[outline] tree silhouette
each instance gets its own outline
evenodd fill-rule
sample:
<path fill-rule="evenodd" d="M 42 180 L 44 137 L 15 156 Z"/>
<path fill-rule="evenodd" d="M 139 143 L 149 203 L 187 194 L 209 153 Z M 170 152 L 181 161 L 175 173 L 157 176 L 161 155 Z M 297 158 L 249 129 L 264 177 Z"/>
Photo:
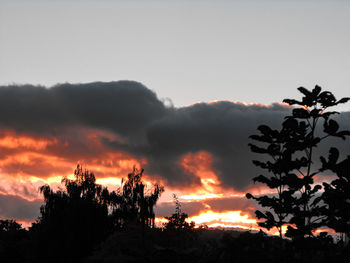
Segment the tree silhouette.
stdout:
<path fill-rule="evenodd" d="M 0 259 L 2 263 L 11 262 L 27 262 L 28 260 L 26 253 L 28 237 L 28 231 L 23 228 L 21 224 L 18 223 L 14 220 L 2 219 L 0 222 Z"/>
<path fill-rule="evenodd" d="M 135 166 L 132 171 L 125 180 L 123 177 L 121 184 L 121 188 L 116 193 L 115 191 L 111 192 L 109 197 L 110 203 L 113 209 L 112 213 L 120 226 L 123 227 L 129 222 L 136 222 L 141 224 L 144 229 L 145 226 L 150 227 L 154 227 L 155 223 L 155 218 L 154 207 L 160 196 L 164 190 L 164 187 L 157 184 L 153 185 L 153 189 L 148 189 L 142 180 L 144 171 L 144 169 L 138 170 Z"/>
<path fill-rule="evenodd" d="M 79 164 L 74 172 L 75 179 L 71 180 L 66 177 L 62 179 L 66 190 L 53 191 L 48 185 L 41 186 L 40 190 L 43 194 L 45 203 L 40 209 L 41 215 L 37 223 L 33 225 L 32 232 L 36 232 L 38 245 L 41 249 L 38 257 L 42 262 L 50 260 L 56 262 L 75 262 L 84 257 L 91 251 L 93 247 L 104 239 L 112 229 L 108 211 L 107 203 L 105 199 L 108 190 L 97 184 L 94 174 L 86 170 L 84 171 Z M 55 258 L 49 257 L 54 254 Z"/>
<path fill-rule="evenodd" d="M 337 178 L 330 183 L 323 182 L 324 188 L 324 192 L 322 196 L 323 202 L 328 205 L 328 209 L 324 211 L 327 217 L 324 222 L 329 227 L 333 229 L 337 232 L 344 233 L 350 238 L 350 156 L 346 156 L 348 157 L 342 161 L 338 162 L 339 156 L 339 151 L 335 148 L 331 148 L 329 154 L 328 161 L 324 158 L 320 159 L 322 160 L 324 170 L 330 170 L 336 174 Z"/>
<path fill-rule="evenodd" d="M 133 221 L 142 226 L 142 234 L 145 227 L 154 227 L 155 216 L 154 207 L 161 194 L 164 190 L 164 186 L 154 185 L 153 189 L 148 189 L 142 180 L 144 169 L 139 170 L 134 168 L 125 181 L 123 178 L 121 188 L 116 192 L 109 192 L 107 188 L 95 183 L 96 179 L 93 173 L 83 169 L 79 164 L 74 172 L 74 180 L 65 177 L 61 180 L 65 188 L 54 191 L 48 184 L 39 188 L 44 197 L 45 204 L 40 209 L 41 215 L 36 223 L 30 228 L 36 240 L 37 246 L 40 250 L 37 256 L 38 260 L 42 262 L 47 262 L 49 258 L 55 262 L 77 262 L 91 253 L 94 247 L 102 242 L 109 235 L 115 230 L 126 229 L 129 223 L 132 225 Z M 53 260 L 49 257 L 54 254 L 59 254 Z"/>
<path fill-rule="evenodd" d="M 191 223 L 185 222 L 188 217 L 188 215 L 181 210 L 181 205 L 176 194 L 173 194 L 173 198 L 176 206 L 175 209 L 175 213 L 174 213 L 169 217 L 164 217 L 169 221 L 163 225 L 166 230 L 192 230 L 196 224 L 192 221 Z"/>
<path fill-rule="evenodd" d="M 254 182 L 260 182 L 275 190 L 275 194 L 256 197 L 247 192 L 247 198 L 253 198 L 263 207 L 268 209 L 264 211 L 256 210 L 257 219 L 263 219 L 259 226 L 269 229 L 276 227 L 282 238 L 282 226 L 288 224 L 287 236 L 296 239 L 312 236 L 315 229 L 322 225 L 324 206 L 320 204 L 320 199 L 316 193 L 323 187 L 314 184 L 314 176 L 323 171 L 323 167 L 315 168 L 314 161 L 315 157 L 314 150 L 322 141 L 329 137 L 336 137 L 344 139 L 349 135 L 350 131 L 339 131 L 339 125 L 330 117 L 338 112 L 326 111 L 331 107 L 347 102 L 350 98 L 343 98 L 337 101 L 333 94 L 328 91 L 321 92 L 321 87 L 316 86 L 311 92 L 303 87 L 297 88 L 303 95 L 302 100 L 287 99 L 283 100 L 290 105 L 296 105 L 300 107 L 292 109 L 292 115 L 285 117 L 280 130 L 275 130 L 265 125 L 258 126 L 261 135 L 253 135 L 249 137 L 261 144 L 257 145 L 249 144 L 251 151 L 269 156 L 271 160 L 265 161 L 253 160 L 254 164 L 272 174 L 270 177 L 260 175 L 254 178 Z M 323 120 L 323 136 L 319 135 L 318 126 Z M 265 143 L 265 147 L 260 145 Z"/>
<path fill-rule="evenodd" d="M 5 232 L 10 232 L 21 231 L 19 230 L 23 229 L 21 225 L 21 224 L 18 223 L 14 220 L 0 220 L 0 233 Z"/>

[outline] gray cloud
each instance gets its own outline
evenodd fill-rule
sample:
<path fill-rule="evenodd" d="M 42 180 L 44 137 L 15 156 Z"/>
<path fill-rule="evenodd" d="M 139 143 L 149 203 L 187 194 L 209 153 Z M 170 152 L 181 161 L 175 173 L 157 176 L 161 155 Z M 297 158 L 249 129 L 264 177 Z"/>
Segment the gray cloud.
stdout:
<path fill-rule="evenodd" d="M 252 154 L 247 146 L 249 135 L 255 134 L 258 125 L 265 124 L 278 128 L 284 116 L 290 112 L 290 108 L 275 104 L 269 107 L 254 105 L 247 106 L 236 103 L 224 101 L 209 104 L 201 103 L 182 108 L 166 107 L 156 94 L 139 83 L 128 81 L 104 83 L 100 82 L 85 84 L 64 84 L 55 86 L 51 88 L 39 87 L 29 85 L 0 87 L 0 127 L 17 130 L 17 132 L 28 133 L 43 137 L 48 136 L 57 136 L 61 141 L 68 140 L 70 146 L 66 148 L 62 147 L 58 149 L 61 155 L 69 154 L 71 156 L 101 154 L 101 149 L 87 147 L 90 143 L 86 137 L 79 135 L 79 130 L 85 127 L 109 131 L 116 135 L 117 139 L 100 136 L 101 142 L 110 150 L 125 152 L 139 158 L 147 158 L 147 163 L 145 167 L 147 173 L 160 176 L 166 179 L 171 186 L 197 186 L 201 184 L 199 178 L 184 169 L 179 163 L 184 154 L 208 151 L 213 157 L 213 169 L 219 177 L 224 186 L 231 187 L 242 190 L 250 184 L 253 177 L 262 172 L 252 165 L 251 160 L 262 157 Z M 319 148 L 325 152 L 329 146 L 334 145 L 339 147 L 345 152 L 350 153 L 350 143 L 339 140 L 328 142 L 327 146 Z M 350 129 L 350 113 L 346 112 L 338 117 L 341 127 Z M 77 150 L 78 146 L 82 146 L 84 150 Z"/>
<path fill-rule="evenodd" d="M 20 131 L 33 132 L 44 134 L 56 134 L 58 129 L 66 128 L 67 126 L 82 125 L 114 131 L 120 135 L 137 141 L 141 139 L 150 122 L 163 116 L 167 110 L 162 102 L 157 98 L 155 93 L 145 87 L 141 83 L 127 81 L 104 83 L 100 82 L 85 84 L 62 84 L 49 88 L 28 85 L 0 87 L 0 111 L 7 114 L 2 114 L 0 118 L 1 124 L 4 127 L 14 128 Z"/>
<path fill-rule="evenodd" d="M 2 218 L 11 219 L 15 218 L 17 220 L 33 220 L 37 219 L 39 209 L 43 202 L 40 200 L 29 201 L 18 196 L 10 195 L 6 195 L 0 194 L 0 217 Z"/>

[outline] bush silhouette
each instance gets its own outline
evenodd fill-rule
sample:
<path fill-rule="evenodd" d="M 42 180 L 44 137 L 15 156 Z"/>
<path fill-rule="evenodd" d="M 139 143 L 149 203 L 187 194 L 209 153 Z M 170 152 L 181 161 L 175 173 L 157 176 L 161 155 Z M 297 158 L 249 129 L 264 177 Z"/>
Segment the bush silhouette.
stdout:
<path fill-rule="evenodd" d="M 196 224 L 192 221 L 191 223 L 185 222 L 188 217 L 188 215 L 181 210 L 181 205 L 176 194 L 173 194 L 173 198 L 176 206 L 175 209 L 175 213 L 168 217 L 164 217 L 168 220 L 168 222 L 164 224 L 164 225 L 165 230 L 176 231 L 181 231 L 192 230 Z"/>

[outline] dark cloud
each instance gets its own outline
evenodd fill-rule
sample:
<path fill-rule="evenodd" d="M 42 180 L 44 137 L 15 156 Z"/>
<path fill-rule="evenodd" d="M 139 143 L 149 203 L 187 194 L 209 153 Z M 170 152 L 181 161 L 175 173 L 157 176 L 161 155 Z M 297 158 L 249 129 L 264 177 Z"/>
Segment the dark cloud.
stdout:
<path fill-rule="evenodd" d="M 149 167 L 150 171 L 158 172 L 160 171 L 164 173 L 168 167 L 176 163 L 180 157 L 189 152 L 194 153 L 200 151 L 206 151 L 212 154 L 214 159 L 213 168 L 218 175 L 224 185 L 229 185 L 241 189 L 248 185 L 252 177 L 257 172 L 251 164 L 252 155 L 247 146 L 248 140 L 248 136 L 254 133 L 259 122 L 263 121 L 275 127 L 282 116 L 287 113 L 287 108 L 275 104 L 270 108 L 258 106 L 246 106 L 229 102 L 216 102 L 218 103 L 208 104 L 203 103 L 179 109 L 170 114 L 165 118 L 154 123 L 150 128 L 147 133 L 149 144 L 149 155 L 153 165 Z M 181 181 L 181 177 L 178 174 L 174 174 L 170 177 L 170 183 L 176 183 L 178 177 Z M 158 156 L 162 156 L 161 162 L 157 162 Z"/>
<path fill-rule="evenodd" d="M 262 172 L 252 165 L 251 160 L 260 157 L 250 152 L 247 145 L 249 135 L 254 134 L 258 125 L 265 124 L 278 128 L 284 116 L 290 112 L 290 108 L 275 103 L 269 107 L 256 105 L 247 106 L 242 104 L 224 101 L 213 103 L 201 103 L 182 108 L 166 107 L 156 94 L 139 83 L 128 81 L 119 82 L 79 84 L 62 84 L 49 88 L 26 85 L 0 87 L 0 128 L 14 130 L 19 133 L 30 134 L 41 137 L 58 137 L 59 144 L 48 146 L 47 150 L 51 155 L 55 154 L 78 161 L 80 156 L 92 159 L 94 155 L 103 156 L 103 151 L 123 152 L 147 161 L 145 167 L 147 173 L 162 177 L 167 180 L 169 185 L 181 187 L 200 186 L 200 179 L 182 167 L 180 163 L 185 154 L 203 151 L 209 152 L 213 159 L 212 169 L 216 172 L 223 186 L 245 189 L 251 182 L 252 178 Z M 104 147 L 98 147 L 92 142 L 84 129 L 100 130 L 112 133 L 112 137 L 101 134 L 97 137 Z M 327 151 L 327 147 L 334 145 L 339 147 L 345 152 L 350 153 L 350 142 L 330 140 L 325 147 L 320 147 L 320 151 Z M 350 112 L 346 112 L 337 117 L 341 126 L 350 130 Z"/>
<path fill-rule="evenodd" d="M 33 220 L 37 219 L 39 209 L 42 204 L 42 200 L 29 201 L 18 196 L 10 195 L 6 195 L 0 194 L 0 218 L 12 219 L 14 218 L 17 220 Z"/>
<path fill-rule="evenodd" d="M 32 132 L 54 135 L 69 126 L 79 126 L 81 125 L 113 131 L 137 142 L 142 138 L 149 124 L 153 121 L 162 117 L 167 110 L 162 102 L 157 98 L 155 93 L 145 87 L 141 83 L 127 81 L 104 83 L 100 82 L 85 84 L 62 84 L 49 88 L 28 85 L 0 87 L 0 110 L 2 113 L 0 119 L 0 124 L 4 127 L 14 128 L 19 131 Z"/>

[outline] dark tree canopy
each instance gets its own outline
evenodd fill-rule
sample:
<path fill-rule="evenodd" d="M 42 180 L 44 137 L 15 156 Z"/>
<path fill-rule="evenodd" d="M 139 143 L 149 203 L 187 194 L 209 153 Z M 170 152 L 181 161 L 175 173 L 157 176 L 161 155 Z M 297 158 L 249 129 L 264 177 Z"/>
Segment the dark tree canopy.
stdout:
<path fill-rule="evenodd" d="M 7 232 L 15 232 L 21 230 L 22 228 L 21 224 L 18 223 L 14 220 L 0 220 L 0 233 Z"/>
<path fill-rule="evenodd" d="M 93 173 L 83 169 L 79 164 L 74 172 L 75 178 L 72 180 L 65 177 L 61 180 L 65 187 L 56 191 L 52 190 L 50 186 L 46 185 L 42 186 L 39 190 L 43 193 L 45 204 L 40 208 L 41 215 L 38 221 L 33 225 L 32 230 L 37 233 L 38 238 L 37 242 L 44 245 L 44 252 L 38 255 L 41 261 L 46 261 L 51 254 L 60 253 L 53 261 L 62 262 L 75 262 L 81 258 L 86 257 L 96 245 L 101 243 L 106 237 L 114 231 L 126 229 L 130 223 L 134 225 L 139 225 L 142 230 L 146 227 L 154 227 L 155 216 L 154 207 L 161 194 L 164 190 L 163 186 L 156 185 L 151 189 L 147 189 L 142 180 L 143 173 L 143 169 L 139 171 L 135 167 L 126 180 L 122 180 L 121 188 L 116 192 L 109 192 L 108 189 L 96 183 L 96 179 Z M 54 235 L 55 239 L 51 240 Z"/>
<path fill-rule="evenodd" d="M 64 261 L 69 262 L 73 262 L 85 256 L 94 246 L 102 241 L 109 234 L 112 229 L 112 223 L 108 215 L 108 209 L 106 199 L 108 195 L 108 190 L 97 184 L 94 174 L 86 170 L 84 171 L 79 164 L 74 172 L 75 179 L 71 180 L 67 178 L 61 179 L 66 189 L 56 191 L 52 190 L 48 185 L 41 186 L 40 190 L 43 194 L 45 203 L 40 209 L 41 215 L 37 223 L 32 228 L 38 232 L 38 245 L 44 246 L 43 252 L 39 256 L 42 261 L 52 260 L 60 262 Z M 53 254 L 57 254 L 54 259 L 49 256 Z"/>

